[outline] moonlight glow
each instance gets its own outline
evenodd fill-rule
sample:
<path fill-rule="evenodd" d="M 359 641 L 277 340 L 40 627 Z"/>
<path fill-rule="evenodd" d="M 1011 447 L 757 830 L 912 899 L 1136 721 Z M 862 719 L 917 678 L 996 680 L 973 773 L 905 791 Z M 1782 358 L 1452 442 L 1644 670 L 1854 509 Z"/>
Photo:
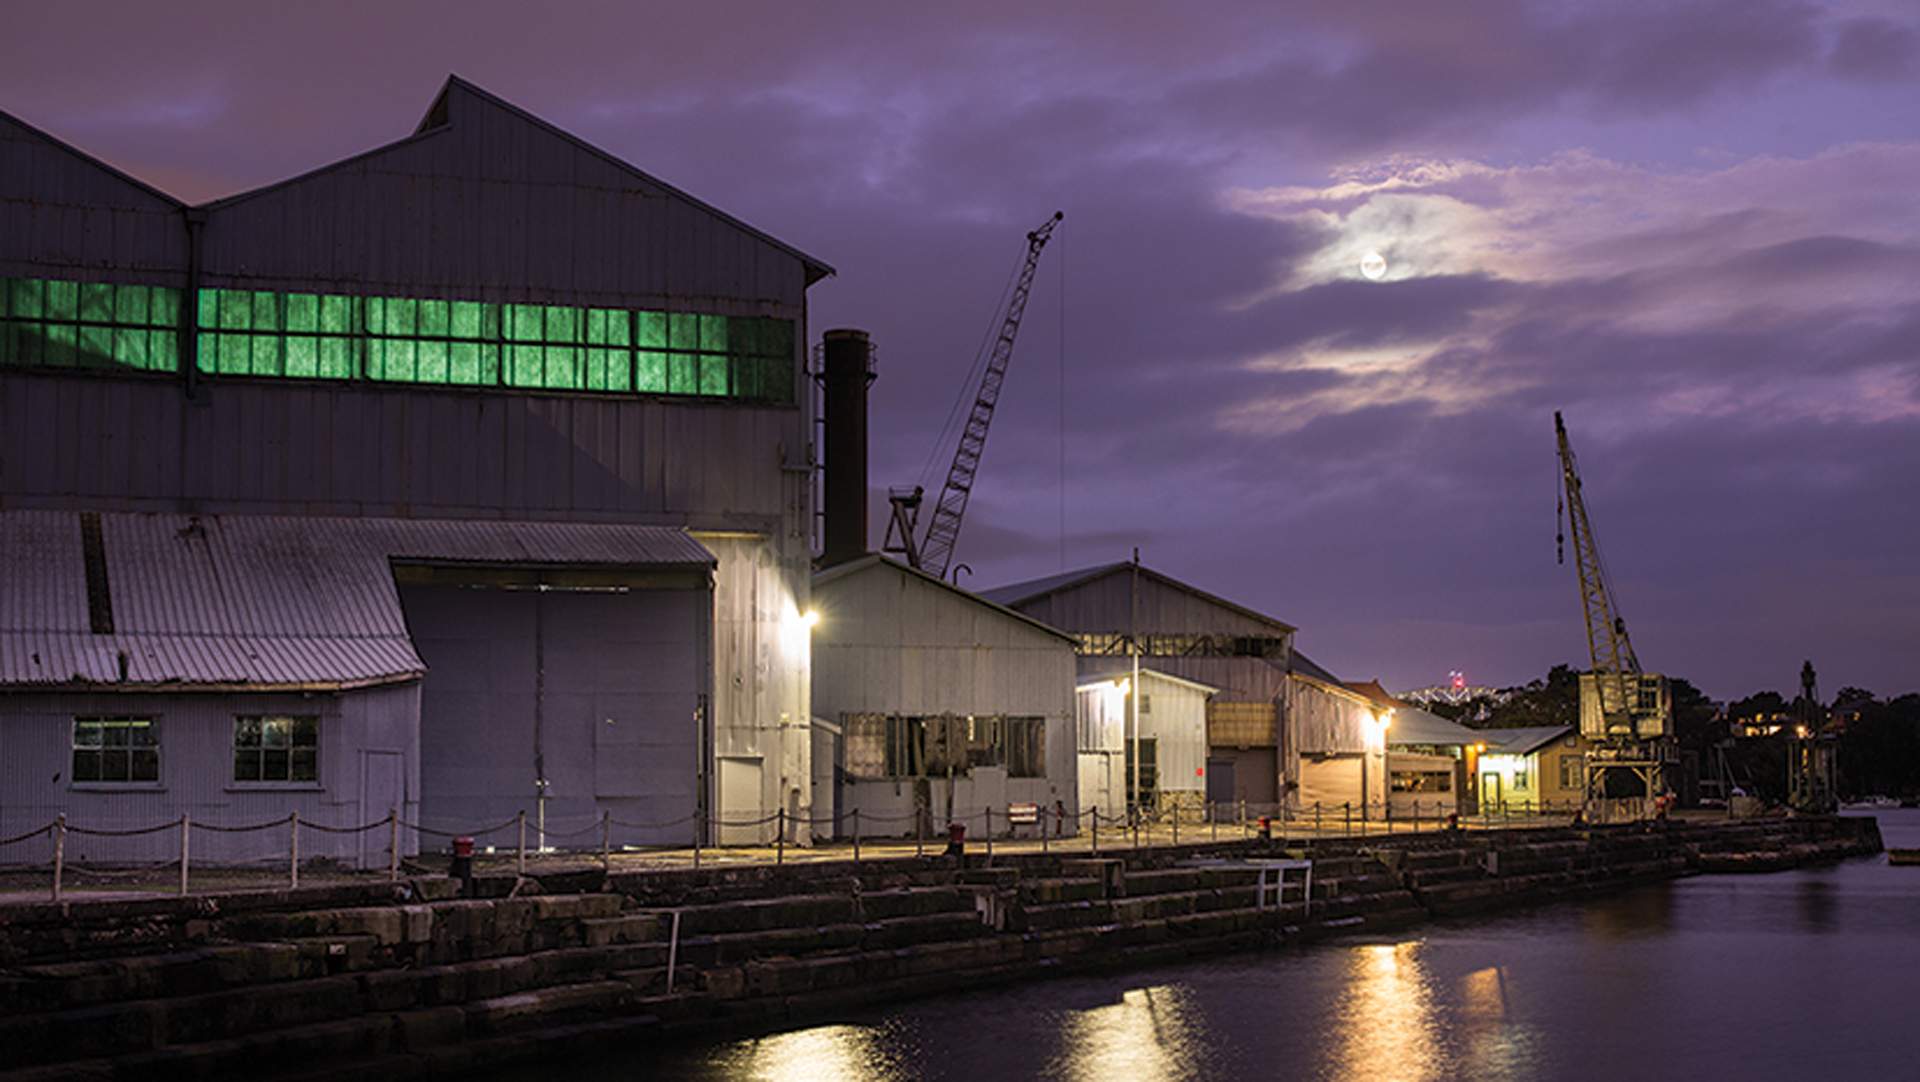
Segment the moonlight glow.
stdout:
<path fill-rule="evenodd" d="M 1386 259 L 1377 251 L 1369 251 L 1363 257 L 1360 263 L 1361 273 L 1369 280 L 1377 281 L 1384 277 L 1387 269 Z"/>

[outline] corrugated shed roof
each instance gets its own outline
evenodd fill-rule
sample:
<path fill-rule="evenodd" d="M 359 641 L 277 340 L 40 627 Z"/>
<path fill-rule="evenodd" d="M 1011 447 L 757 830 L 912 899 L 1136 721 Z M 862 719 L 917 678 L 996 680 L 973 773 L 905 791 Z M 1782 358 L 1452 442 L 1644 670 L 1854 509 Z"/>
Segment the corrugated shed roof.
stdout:
<path fill-rule="evenodd" d="M 817 589 L 849 575 L 878 567 L 885 567 L 895 572 L 916 578 L 995 612 L 1071 643 L 1078 643 L 1078 638 L 1029 616 L 934 576 L 879 554 L 870 554 L 834 565 L 814 573 L 811 584 Z"/>
<path fill-rule="evenodd" d="M 1056 575 L 981 591 L 979 595 L 1002 606 L 1015 607 L 1051 594 L 1087 583 L 1132 567 L 1131 562 L 1124 561 L 1061 573 Z M 1138 569 L 1140 575 L 1279 630 L 1290 632 L 1298 629 L 1289 624 L 1141 565 Z"/>
<path fill-rule="evenodd" d="M 1402 703 L 1395 708 L 1386 739 L 1390 746 L 1466 746 L 1488 740 L 1487 734 L 1466 727 L 1413 705 Z"/>
<path fill-rule="evenodd" d="M 1129 675 L 1132 670 L 1132 660 L 1126 657 L 1102 656 L 1098 657 L 1083 657 L 1078 660 L 1075 679 L 1083 686 L 1103 681 L 1107 681 Z M 1149 675 L 1211 694 L 1220 691 L 1218 687 L 1171 673 L 1144 662 L 1140 667 L 1141 673 Z"/>
<path fill-rule="evenodd" d="M 1478 738 L 1488 744 L 1490 751 L 1499 754 L 1526 755 L 1573 733 L 1572 726 L 1535 726 L 1498 729 L 1477 730 Z"/>
<path fill-rule="evenodd" d="M 100 514 L 105 576 L 112 613 L 112 631 L 93 631 L 79 513 L 50 511 L 0 511 L 0 686 L 253 687 L 347 687 L 415 679 L 426 671 L 409 638 L 390 566 L 393 560 L 513 566 L 712 567 L 713 555 L 678 528 L 624 525 L 113 513 Z"/>
<path fill-rule="evenodd" d="M 1290 654 L 1289 671 L 1298 673 L 1326 683 L 1346 687 L 1341 680 L 1320 666 L 1295 648 Z"/>

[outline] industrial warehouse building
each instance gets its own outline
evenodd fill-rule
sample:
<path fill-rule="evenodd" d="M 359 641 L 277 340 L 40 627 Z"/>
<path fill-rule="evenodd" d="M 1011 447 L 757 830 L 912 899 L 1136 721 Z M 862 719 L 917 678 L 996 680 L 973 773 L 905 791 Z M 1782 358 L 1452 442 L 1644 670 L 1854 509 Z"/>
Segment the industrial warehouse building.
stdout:
<path fill-rule="evenodd" d="M 1368 773 L 1358 768 L 1367 756 L 1384 756 L 1383 729 L 1368 702 L 1316 667 L 1297 673 L 1292 626 L 1133 562 L 1119 562 L 984 591 L 983 597 L 1076 635 L 1084 685 L 1111 678 L 1117 661 L 1130 665 L 1136 652 L 1141 666 L 1212 690 L 1205 704 L 1207 758 L 1192 771 L 1203 783 L 1201 796 L 1182 801 L 1244 804 L 1265 813 L 1284 807 L 1298 811 L 1303 791 L 1322 801 L 1364 803 L 1371 792 L 1376 804 L 1384 799 L 1384 762 Z M 1126 719 L 1129 729 L 1146 734 L 1143 712 Z M 1161 750 L 1141 742 L 1142 766 Z M 1153 775 L 1172 785 L 1168 770 L 1155 769 Z M 1124 707 L 1133 712 L 1145 703 L 1130 700 Z M 1182 787 L 1192 781 L 1181 763 Z"/>
<path fill-rule="evenodd" d="M 994 816 L 996 834 L 1006 827 L 1008 808 L 1024 805 L 1072 817 L 1077 811 L 1073 689 L 1075 660 L 1072 637 L 886 557 L 869 555 L 825 568 L 814 577 L 813 706 L 818 715 L 838 727 L 842 741 L 837 807 L 841 835 L 849 834 L 857 810 L 864 835 L 929 836 L 958 821 L 978 834 Z"/>
<path fill-rule="evenodd" d="M 185 815 L 216 825 L 287 814 L 338 826 L 397 814 L 434 830 L 471 831 L 527 812 L 556 836 L 576 838 L 610 816 L 616 842 L 692 841 L 712 816 L 739 822 L 716 840 L 765 839 L 774 810 L 808 817 L 810 462 L 803 373 L 807 288 L 831 268 L 464 82 L 450 78 L 412 135 L 297 179 L 192 207 L 0 113 L 0 538 L 7 552 L 0 601 L 0 836 L 35 828 L 59 813 L 88 826 L 135 827 Z M 314 855 L 363 856 L 364 836 L 320 834 L 301 843 Z"/>

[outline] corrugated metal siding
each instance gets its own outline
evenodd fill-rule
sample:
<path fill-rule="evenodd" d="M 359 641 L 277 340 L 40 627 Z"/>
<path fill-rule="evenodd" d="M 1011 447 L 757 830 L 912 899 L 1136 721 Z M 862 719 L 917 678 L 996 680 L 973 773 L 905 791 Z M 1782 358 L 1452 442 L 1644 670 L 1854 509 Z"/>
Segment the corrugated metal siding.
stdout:
<path fill-rule="evenodd" d="M 1201 793 L 1205 790 L 1204 768 L 1207 756 L 1206 694 L 1188 686 L 1160 678 L 1157 674 L 1143 669 L 1141 676 L 1145 694 L 1151 697 L 1149 708 L 1137 715 L 1140 737 L 1154 739 L 1160 791 L 1165 792 Z"/>
<path fill-rule="evenodd" d="M 1288 682 L 1285 705 L 1289 736 L 1297 739 L 1296 751 L 1300 754 L 1359 753 L 1366 748 L 1365 726 L 1373 717 L 1371 705 L 1361 697 L 1348 692 L 1331 690 L 1305 680 L 1295 679 Z"/>
<path fill-rule="evenodd" d="M 510 395 L 448 389 L 255 382 L 210 384 L 191 402 L 171 383 L 0 370 L 0 466 L 10 506 L 415 517 L 643 522 L 772 532 L 804 514 L 787 496 L 781 465 L 801 453 L 799 410 L 605 397 Z"/>
<path fill-rule="evenodd" d="M 189 693 L 128 696 L 111 693 L 10 694 L 0 702 L 0 837 L 33 830 L 65 812 L 71 825 L 99 829 L 134 829 L 177 820 L 183 812 L 199 823 L 233 826 L 260 823 L 298 811 L 304 821 L 336 826 L 356 826 L 385 816 L 387 808 L 367 806 L 361 797 L 364 749 L 389 749 L 405 757 L 408 782 L 399 811 L 409 821 L 417 815 L 417 744 L 410 735 L 417 706 L 417 685 L 319 695 Z M 319 783 L 314 787 L 278 789 L 240 786 L 231 782 L 234 716 L 261 713 L 308 714 L 320 717 Z M 70 780 L 72 719 L 90 715 L 137 715 L 157 718 L 161 751 L 160 782 L 152 786 L 74 785 Z M 66 858 L 76 862 L 166 861 L 178 858 L 178 831 L 128 838 L 104 838 L 71 833 Z M 285 859 L 289 832 L 283 827 L 242 835 L 195 830 L 191 855 L 195 863 Z M 364 853 L 362 837 L 307 830 L 301 833 L 302 856 L 354 859 Z M 30 852 L 19 846 L 0 851 L 0 863 L 46 861 L 45 846 Z M 372 847 L 383 859 L 388 835 L 383 829 L 372 836 Z M 414 852 L 415 840 L 403 833 L 403 852 Z"/>
<path fill-rule="evenodd" d="M 1135 577 L 1125 564 L 1116 569 L 1036 597 L 1012 598 L 1015 588 L 988 591 L 988 595 L 1051 626 L 1078 633 L 1125 633 L 1132 628 L 1143 634 L 1224 634 L 1272 636 L 1289 634 L 1272 624 L 1168 583 L 1144 571 L 1138 576 L 1137 604 L 1133 599 Z"/>
<path fill-rule="evenodd" d="M 101 163 L 0 112 L 0 277 L 12 276 L 135 281 L 178 286 L 185 282 L 185 224 L 178 204 L 126 178 Z"/>
<path fill-rule="evenodd" d="M 275 289 L 366 292 L 633 307 L 693 303 L 707 311 L 798 317 L 807 273 L 800 257 L 687 200 L 670 194 L 530 118 L 456 83 L 448 87 L 448 124 L 291 182 L 212 205 L 205 234 L 204 265 L 212 283 Z"/>
<path fill-rule="evenodd" d="M 712 567 L 714 556 L 680 531 L 662 527 L 568 524 L 266 517 L 102 514 L 102 530 L 113 617 L 112 634 L 91 633 L 79 516 L 69 512 L 15 511 L 0 513 L 0 549 L 11 557 L 0 564 L 0 683 L 23 685 L 124 684 L 348 685 L 416 677 L 425 669 L 412 647 L 389 567 L 393 558 L 517 565 Z"/>
<path fill-rule="evenodd" d="M 626 593 L 508 592 L 410 584 L 402 590 L 409 624 L 432 673 L 423 686 L 420 717 L 423 826 L 453 831 L 512 818 L 517 811 L 535 812 L 542 764 L 547 782 L 547 829 L 572 836 L 568 844 L 598 844 L 597 824 L 603 811 L 616 820 L 611 838 L 615 844 L 689 843 L 699 775 L 697 708 L 706 677 L 698 644 L 711 596 L 704 590 L 638 590 Z"/>
<path fill-rule="evenodd" d="M 954 813 L 981 829 L 985 808 L 993 808 L 1003 833 L 1008 803 L 1033 802 L 1051 809 L 1057 800 L 1072 814 L 1079 808 L 1075 722 L 1075 661 L 1071 642 L 987 604 L 969 599 L 884 561 L 847 574 L 823 576 L 816 585 L 812 604 L 821 617 L 813 638 L 813 708 L 816 715 L 838 722 L 845 714 L 999 714 L 1047 718 L 1045 778 L 1009 778 L 1003 768 L 979 768 L 949 784 L 944 778 L 932 780 L 935 822 L 944 821 L 950 797 Z M 849 782 L 840 816 L 859 807 L 867 836 L 907 833 L 914 808 L 913 782 L 882 780 Z"/>

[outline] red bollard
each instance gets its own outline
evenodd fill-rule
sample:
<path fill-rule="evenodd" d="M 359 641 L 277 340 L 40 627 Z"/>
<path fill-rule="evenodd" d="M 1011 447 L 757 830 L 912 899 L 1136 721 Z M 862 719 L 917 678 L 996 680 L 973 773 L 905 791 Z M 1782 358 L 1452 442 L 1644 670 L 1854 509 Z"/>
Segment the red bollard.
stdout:
<path fill-rule="evenodd" d="M 957 857 L 964 857 L 964 846 L 966 831 L 966 825 L 961 822 L 955 821 L 949 823 L 948 829 L 949 839 L 945 855 Z"/>

